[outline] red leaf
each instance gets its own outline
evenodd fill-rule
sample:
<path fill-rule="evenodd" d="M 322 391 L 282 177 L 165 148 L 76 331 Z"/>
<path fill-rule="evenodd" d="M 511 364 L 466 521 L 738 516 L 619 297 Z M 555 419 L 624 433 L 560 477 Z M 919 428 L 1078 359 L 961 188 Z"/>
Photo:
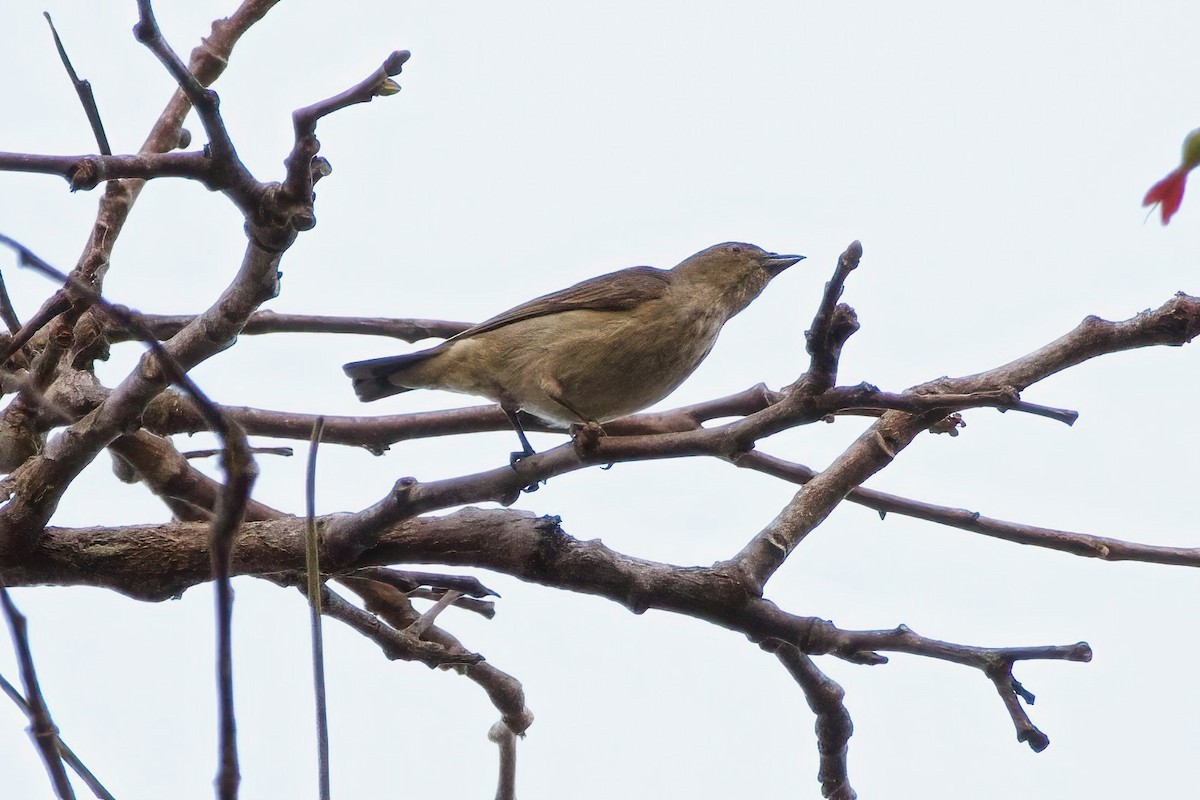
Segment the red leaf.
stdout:
<path fill-rule="evenodd" d="M 1182 167 L 1173 171 L 1149 189 L 1143 201 L 1143 206 L 1151 206 L 1161 204 L 1162 223 L 1166 225 L 1178 210 L 1182 202 L 1188 170 Z"/>

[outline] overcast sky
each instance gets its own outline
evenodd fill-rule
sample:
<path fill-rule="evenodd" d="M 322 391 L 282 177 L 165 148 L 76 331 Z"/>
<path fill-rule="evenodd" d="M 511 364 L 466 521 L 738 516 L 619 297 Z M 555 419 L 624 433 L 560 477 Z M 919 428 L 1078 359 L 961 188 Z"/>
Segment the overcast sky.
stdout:
<path fill-rule="evenodd" d="M 1062 335 L 1089 313 L 1122 320 L 1181 291 L 1199 293 L 1200 190 L 1165 229 L 1139 205 L 1145 190 L 1177 163 L 1181 138 L 1200 121 L 1193 85 L 1200 72 L 1200 4 L 1164 3 L 451 2 L 323 3 L 288 0 L 243 39 L 217 89 L 239 153 L 259 179 L 279 178 L 291 138 L 290 111 L 362 80 L 392 49 L 411 49 L 400 95 L 324 119 L 317 132 L 335 172 L 318 186 L 317 225 L 286 254 L 276 311 L 475 320 L 595 274 L 642 263 L 666 268 L 709 244 L 736 239 L 807 256 L 729 326 L 705 364 L 662 408 L 794 380 L 804 366 L 803 334 L 839 252 L 859 238 L 866 253 L 844 296 L 863 324 L 843 352 L 841 382 L 869 381 L 889 390 L 994 367 Z M 844 505 L 801 545 L 766 590 L 781 607 L 857 629 L 910 625 L 927 636 L 979 645 L 1092 644 L 1093 663 L 1021 663 L 1015 675 L 1039 698 L 1030 715 L 1053 743 L 1039 755 L 1020 744 L 990 682 L 970 669 L 900 655 L 875 668 L 818 659 L 848 693 L 851 780 L 863 798 L 1141 797 L 1183 795 L 1194 787 L 1200 720 L 1194 628 L 1200 578 L 1192 569 L 1088 561 Z M 444 626 L 523 683 L 536 721 L 518 750 L 521 798 L 819 797 L 813 720 L 801 693 L 775 659 L 732 633 L 658 612 L 636 617 L 612 603 L 475 572 L 502 595 L 494 621 L 447 611 Z M 923 436 L 867 486 L 1018 521 L 1174 546 L 1198 546 L 1200 351 L 1193 345 L 1109 356 L 1032 387 L 1024 399 L 1082 412 L 1074 428 L 1037 417 L 974 410 L 961 437 Z M 48 701 L 65 738 L 119 798 L 209 798 L 215 762 L 210 591 L 204 586 L 157 606 L 90 589 L 18 589 Z M 498 714 L 475 684 L 454 675 L 385 660 L 374 646 L 330 620 L 326 632 L 335 796 L 485 798 L 493 792 L 495 752 L 485 733 Z M 562 517 L 565 531 L 638 557 L 702 566 L 732 555 L 780 509 L 796 488 L 710 459 L 595 468 L 556 478 L 517 507 Z M 240 579 L 234 616 L 244 798 L 315 797 L 306 609 L 298 593 Z M 113 300 L 153 312 L 198 312 L 231 280 L 245 246 L 240 217 L 228 201 L 188 182 L 162 180 L 146 189 L 116 249 L 104 292 Z M 405 348 L 384 338 L 281 335 L 251 338 L 193 371 L 201 386 L 222 403 L 339 414 L 362 413 L 339 365 Z M 7 2 L 0 27 L 0 150 L 82 154 L 95 146 L 41 17 L 42 5 Z M 135 151 L 172 90 L 171 80 L 130 34 L 135 3 L 48 3 L 80 75 L 91 79 L 115 151 Z M 356 510 L 380 498 L 401 474 L 429 480 L 498 466 L 514 446 L 510 432 L 401 444 L 381 458 L 331 445 L 322 450 L 318 511 Z M 55 177 L 0 175 L 0 229 L 64 269 L 76 264 L 100 193 L 70 194 Z M 60 506 L 56 525 L 165 521 L 168 512 L 142 488 L 116 483 L 102 457 Z M 0 704 L 0 777 L 6 798 L 51 796 L 17 708 Z M 867 423 L 847 419 L 788 432 L 759 444 L 764 452 L 823 468 Z M 158 3 L 167 40 L 186 53 L 233 2 Z M 279 509 L 302 511 L 302 459 L 263 458 L 256 496 Z M 2 254 L 0 267 L 24 318 L 52 288 Z M 369 408 L 378 414 L 469 405 L 477 400 L 429 392 L 407 394 Z M 99 372 L 116 382 L 141 351 L 125 344 Z M 0 674 L 16 678 L 10 647 L 0 644 Z"/>

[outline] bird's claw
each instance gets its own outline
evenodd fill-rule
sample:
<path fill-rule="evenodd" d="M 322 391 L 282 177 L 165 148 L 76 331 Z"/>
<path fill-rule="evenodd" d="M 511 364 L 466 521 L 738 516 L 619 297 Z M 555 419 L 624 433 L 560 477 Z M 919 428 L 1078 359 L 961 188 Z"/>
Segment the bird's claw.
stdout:
<path fill-rule="evenodd" d="M 536 453 L 530 451 L 516 451 L 510 453 L 510 466 L 515 472 L 517 469 L 517 465 L 524 459 Z M 536 483 L 523 487 L 521 491 L 525 493 L 531 493 L 536 492 L 545 481 L 543 480 Z"/>

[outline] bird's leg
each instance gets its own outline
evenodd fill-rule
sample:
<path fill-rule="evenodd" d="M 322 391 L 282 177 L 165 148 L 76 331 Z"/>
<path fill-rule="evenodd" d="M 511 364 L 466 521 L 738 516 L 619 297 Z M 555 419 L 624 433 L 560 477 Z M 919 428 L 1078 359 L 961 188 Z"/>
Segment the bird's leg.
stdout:
<path fill-rule="evenodd" d="M 524 450 L 510 453 L 510 466 L 515 470 L 517 463 L 522 459 L 537 453 L 530 443 L 515 410 L 505 406 L 501 406 L 505 414 L 518 436 Z M 529 493 L 535 492 L 541 487 L 537 483 L 524 487 L 522 491 Z"/>
<path fill-rule="evenodd" d="M 536 454 L 536 452 L 530 443 L 515 410 L 502 406 L 503 411 L 518 436 L 523 449 L 522 451 L 510 453 L 510 465 L 514 465 L 521 459 Z"/>
<path fill-rule="evenodd" d="M 596 421 L 582 414 L 560 395 L 553 393 L 548 393 L 549 397 L 567 410 L 580 421 L 572 424 L 570 429 L 573 442 L 578 453 L 585 454 L 594 449 L 599 438 L 607 435 L 602 426 Z M 611 463 L 601 468 L 606 470 L 612 467 Z"/>

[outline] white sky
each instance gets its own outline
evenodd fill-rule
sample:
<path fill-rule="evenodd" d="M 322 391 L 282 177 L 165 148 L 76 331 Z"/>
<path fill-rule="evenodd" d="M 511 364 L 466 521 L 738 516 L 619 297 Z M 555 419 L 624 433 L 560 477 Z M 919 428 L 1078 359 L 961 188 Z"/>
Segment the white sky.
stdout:
<path fill-rule="evenodd" d="M 411 49 L 400 95 L 327 118 L 317 131 L 335 172 L 318 187 L 318 225 L 287 253 L 277 311 L 477 319 L 593 274 L 640 263 L 668 267 L 700 248 L 732 238 L 807 256 L 730 326 L 708 361 L 662 408 L 794 379 L 804 365 L 803 334 L 838 252 L 858 237 L 866 253 L 845 294 L 864 325 L 844 351 L 841 379 L 892 388 L 988 368 L 1054 339 L 1089 313 L 1123 319 L 1197 285 L 1200 195 L 1165 229 L 1139 206 L 1144 191 L 1176 164 L 1182 136 L 1200 122 L 1191 87 L 1200 71 L 1200 6 L 1190 2 L 952 3 L 323 3 L 284 2 L 240 44 L 217 90 L 244 161 L 262 179 L 281 177 L 294 109 L 360 81 L 393 49 Z M 927 636 L 983 645 L 1092 644 L 1093 663 L 1023 663 L 1015 675 L 1039 698 L 1030 715 L 1053 741 L 1041 755 L 1020 744 L 989 682 L 972 670 L 905 656 L 875 668 L 818 660 L 845 688 L 854 722 L 850 777 L 862 797 L 976 798 L 1181 795 L 1194 786 L 1200 717 L 1193 624 L 1200 579 L 1192 569 L 1091 562 L 846 506 L 802 544 L 766 592 L 786 609 L 858 628 L 907 624 Z M 494 621 L 448 611 L 445 627 L 523 682 L 537 720 L 518 751 L 521 798 L 819 797 L 812 714 L 779 663 L 735 634 L 657 612 L 636 618 L 614 604 L 477 573 L 503 596 Z M 1082 411 L 1073 429 L 1036 417 L 973 411 L 962 437 L 922 437 L 869 486 L 1008 519 L 1170 545 L 1200 545 L 1196 506 L 1200 350 L 1194 346 L 1109 356 L 1029 389 L 1025 399 Z M 19 589 L 45 691 L 65 738 L 120 798 L 208 798 L 215 764 L 210 592 L 202 586 L 175 602 L 149 606 L 96 590 Z M 498 715 L 472 682 L 385 658 L 332 620 L 326 627 L 335 796 L 491 797 L 495 754 L 484 734 Z M 563 517 L 565 530 L 639 557 L 702 565 L 732 555 L 793 495 L 794 487 L 711 460 L 596 468 L 557 479 L 518 506 Z M 315 797 L 306 611 L 300 595 L 245 579 L 235 607 L 238 709 L 245 798 Z M 244 247 L 239 216 L 225 199 L 183 181 L 157 181 L 146 190 L 115 252 L 107 296 L 149 312 L 197 312 L 231 279 Z M 361 412 L 339 365 L 403 348 L 383 338 L 252 336 L 193 375 L 220 402 L 332 414 Z M 92 139 L 36 5 L 8 2 L 0 29 L 0 149 L 57 153 L 89 152 Z M 131 37 L 135 3 L 48 3 L 79 73 L 92 81 L 115 150 L 136 150 L 172 88 L 163 70 Z M 398 445 L 383 458 L 331 446 L 322 450 L 319 511 L 352 510 L 374 501 L 402 474 L 431 479 L 497 466 L 512 448 L 510 432 Z M 55 177 L 0 175 L 0 229 L 65 269 L 76 263 L 100 194 L 69 194 Z M 62 525 L 164 520 L 167 512 L 144 489 L 117 484 L 102 458 L 54 519 Z M 0 777 L 6 798 L 51 796 L 17 708 L 0 704 Z M 820 468 L 865 424 L 845 420 L 784 433 L 760 448 Z M 186 53 L 233 2 L 158 3 L 167 39 Z M 263 458 L 257 497 L 282 509 L 302 510 L 302 459 Z M 31 315 L 52 287 L 0 260 L 21 315 Z M 378 414 L 467 405 L 469 398 L 417 392 L 370 407 Z M 115 381 L 140 352 L 128 344 L 100 372 Z M 0 673 L 17 677 L 5 644 Z"/>

